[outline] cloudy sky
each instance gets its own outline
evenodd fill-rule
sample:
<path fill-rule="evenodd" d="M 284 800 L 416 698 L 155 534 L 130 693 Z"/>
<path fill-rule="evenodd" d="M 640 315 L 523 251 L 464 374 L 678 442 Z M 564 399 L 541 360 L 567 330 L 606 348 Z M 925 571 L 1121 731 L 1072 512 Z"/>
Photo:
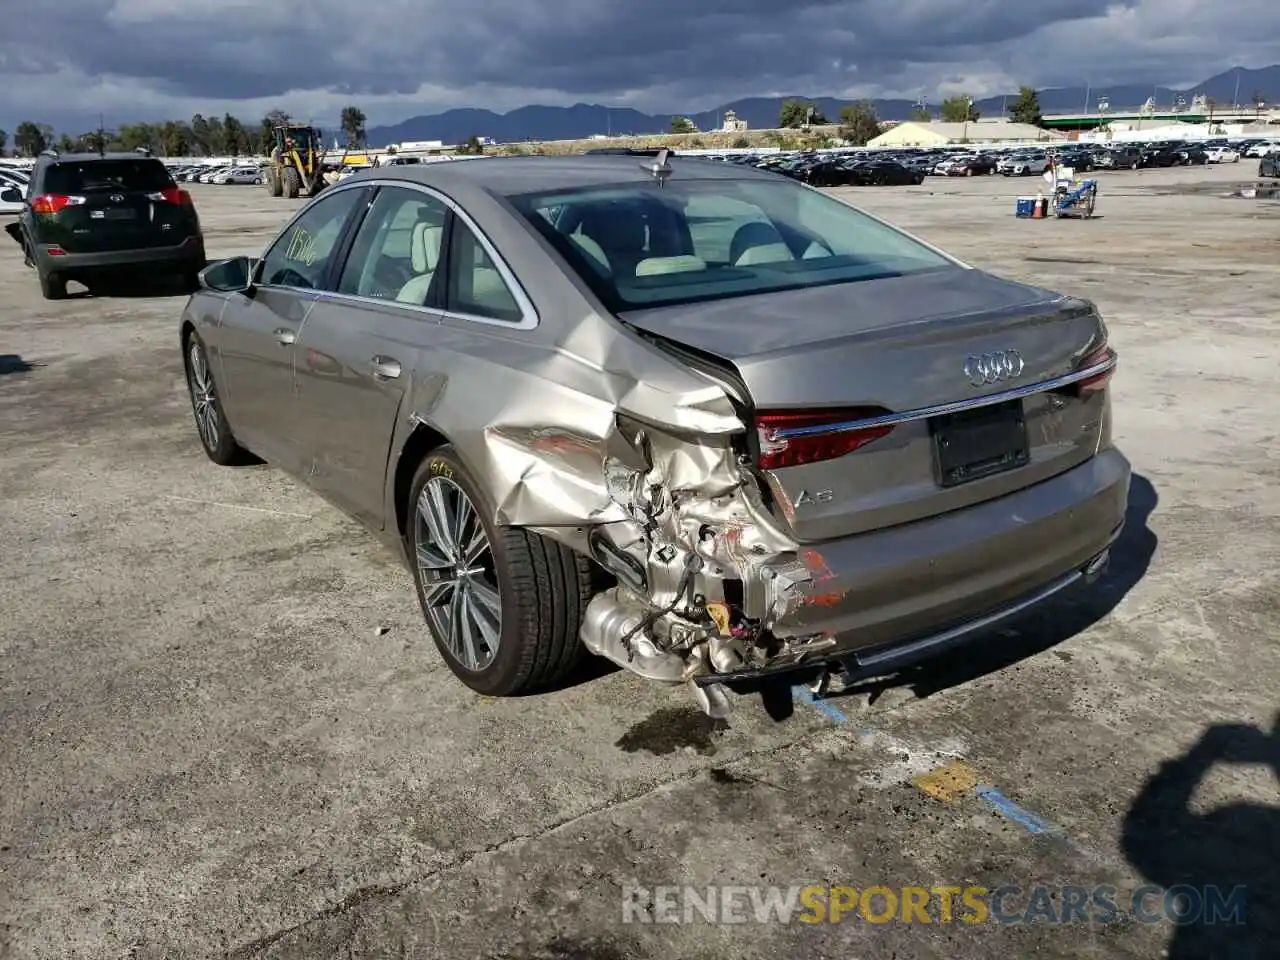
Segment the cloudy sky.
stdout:
<path fill-rule="evenodd" d="M 503 111 L 525 104 L 607 103 L 653 111 L 694 113 L 746 95 L 937 96 L 949 93 L 998 94 L 1028 83 L 1036 86 L 1113 85 L 1131 81 L 1186 86 L 1235 65 L 1257 68 L 1280 62 L 1280 3 L 1275 0 L 1031 0 L 447 0 L 317 0 L 299 5 L 246 0 L 33 0 L 0 27 L 0 127 L 10 130 L 23 118 L 77 131 L 102 111 L 109 126 L 133 120 L 228 112 L 254 119 L 276 106 L 319 123 L 331 121 L 347 102 L 362 105 L 372 125 L 455 107 L 483 107 Z"/>

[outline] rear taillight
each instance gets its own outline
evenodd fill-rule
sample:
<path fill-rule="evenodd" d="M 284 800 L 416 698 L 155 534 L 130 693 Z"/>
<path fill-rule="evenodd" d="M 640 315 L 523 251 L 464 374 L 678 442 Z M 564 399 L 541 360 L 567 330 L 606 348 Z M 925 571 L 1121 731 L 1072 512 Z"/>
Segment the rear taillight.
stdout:
<path fill-rule="evenodd" d="M 755 421 L 760 451 L 759 464 L 761 469 L 770 470 L 835 459 L 848 454 L 891 433 L 894 426 L 857 426 L 859 422 L 885 415 L 887 411 L 881 408 L 859 407 L 809 411 L 762 411 L 757 413 Z"/>
<path fill-rule="evenodd" d="M 1089 396 L 1105 390 L 1116 369 L 1117 355 L 1113 349 L 1105 344 L 1090 353 L 1081 361 L 1080 371 L 1098 368 L 1098 373 L 1078 382 L 1077 389 L 1080 396 Z"/>
<path fill-rule="evenodd" d="M 190 194 L 181 188 L 174 187 L 148 194 L 147 198 L 154 202 L 164 202 L 175 205 L 182 206 L 192 205 L 192 200 Z"/>
<path fill-rule="evenodd" d="M 33 198 L 31 202 L 31 208 L 34 213 L 47 215 L 58 213 L 68 207 L 82 205 L 86 202 L 86 198 L 82 196 L 74 196 L 51 194 L 45 194 Z"/>

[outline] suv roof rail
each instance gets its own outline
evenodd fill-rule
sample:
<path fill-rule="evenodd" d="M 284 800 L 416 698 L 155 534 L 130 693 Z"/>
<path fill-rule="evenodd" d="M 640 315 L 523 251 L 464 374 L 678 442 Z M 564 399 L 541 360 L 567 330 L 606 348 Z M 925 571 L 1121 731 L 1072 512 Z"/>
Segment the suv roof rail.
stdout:
<path fill-rule="evenodd" d="M 45 149 L 40 152 L 40 156 L 46 156 L 54 158 L 57 158 L 61 155 L 57 149 L 51 147 Z"/>

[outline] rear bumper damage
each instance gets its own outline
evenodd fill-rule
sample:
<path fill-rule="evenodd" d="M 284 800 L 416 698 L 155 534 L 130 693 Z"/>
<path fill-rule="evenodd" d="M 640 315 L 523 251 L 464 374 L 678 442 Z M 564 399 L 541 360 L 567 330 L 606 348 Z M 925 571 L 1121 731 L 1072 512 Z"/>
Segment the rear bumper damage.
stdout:
<path fill-rule="evenodd" d="M 708 713 L 726 713 L 725 685 L 833 664 L 846 673 L 888 672 L 977 635 L 1075 585 L 1098 577 L 1124 521 L 1130 465 L 1117 450 L 1107 449 L 1072 470 L 1009 495 L 934 518 L 818 544 L 799 543 L 765 506 L 759 483 L 728 437 L 692 441 L 619 420 L 626 455 L 605 458 L 605 483 L 611 502 L 626 518 L 592 526 L 587 539 L 591 555 L 617 578 L 617 585 L 592 598 L 579 635 L 587 649 L 651 680 L 689 684 Z"/>

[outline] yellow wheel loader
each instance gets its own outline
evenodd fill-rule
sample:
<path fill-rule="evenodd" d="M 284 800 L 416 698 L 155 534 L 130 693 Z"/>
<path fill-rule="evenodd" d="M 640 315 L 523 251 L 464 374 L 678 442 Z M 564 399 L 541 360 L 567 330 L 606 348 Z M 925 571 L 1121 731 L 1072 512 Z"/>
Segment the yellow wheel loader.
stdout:
<path fill-rule="evenodd" d="M 271 196 L 295 198 L 303 195 L 314 198 L 326 185 L 323 170 L 324 152 L 319 131 L 309 126 L 299 125 L 283 125 L 273 128 L 274 143 L 270 155 L 270 161 L 264 172 L 264 182 Z"/>

